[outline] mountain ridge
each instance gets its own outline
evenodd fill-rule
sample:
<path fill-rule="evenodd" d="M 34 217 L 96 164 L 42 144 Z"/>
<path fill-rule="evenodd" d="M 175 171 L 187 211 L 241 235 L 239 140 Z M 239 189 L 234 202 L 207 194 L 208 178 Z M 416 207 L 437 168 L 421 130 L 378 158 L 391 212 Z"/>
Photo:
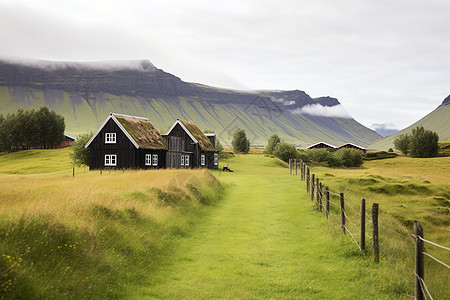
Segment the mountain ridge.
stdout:
<path fill-rule="evenodd" d="M 284 91 L 277 90 L 251 91 L 239 91 L 186 82 L 175 76 L 156 67 L 148 60 L 131 61 L 131 67 L 114 67 L 114 62 L 79 63 L 75 62 L 48 62 L 38 67 L 34 64 L 23 64 L 0 60 L 0 112 L 14 112 L 18 107 L 31 108 L 45 105 L 62 114 L 66 119 L 67 131 L 73 134 L 96 129 L 110 112 L 115 112 L 148 117 L 156 127 L 162 129 L 166 128 L 177 118 L 190 119 L 202 128 L 215 130 L 225 144 L 231 143 L 232 133 L 236 128 L 244 128 L 250 136 L 253 145 L 264 145 L 271 134 L 278 133 L 283 140 L 305 146 L 320 141 L 339 143 L 351 142 L 365 146 L 380 138 L 376 132 L 362 125 L 349 116 L 342 112 L 343 108 L 336 98 L 328 97 L 311 98 L 306 92 L 300 90 Z M 309 108 L 306 112 L 301 109 Z"/>

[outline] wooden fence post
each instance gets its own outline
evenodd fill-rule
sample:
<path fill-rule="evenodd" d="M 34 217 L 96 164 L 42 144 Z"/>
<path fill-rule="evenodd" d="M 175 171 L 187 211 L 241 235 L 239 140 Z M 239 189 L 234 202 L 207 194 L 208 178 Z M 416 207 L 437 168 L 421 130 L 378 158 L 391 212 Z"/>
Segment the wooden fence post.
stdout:
<path fill-rule="evenodd" d="M 300 179 L 303 180 L 304 180 L 304 175 L 303 166 L 303 162 L 304 161 L 300 160 L 300 175 L 301 175 Z"/>
<path fill-rule="evenodd" d="M 100 175 L 102 175 L 102 169 L 100 169 Z"/>
<path fill-rule="evenodd" d="M 326 211 L 327 221 L 329 218 L 329 207 L 330 201 L 329 192 L 329 188 L 327 185 L 325 189 L 326 191 Z"/>
<path fill-rule="evenodd" d="M 312 174 L 311 187 L 311 201 L 314 201 L 315 185 L 315 174 Z"/>
<path fill-rule="evenodd" d="M 372 210 L 372 224 L 373 244 L 374 260 L 377 264 L 379 261 L 379 243 L 378 224 L 378 214 L 379 204 L 377 203 L 373 203 Z"/>
<path fill-rule="evenodd" d="M 306 183 L 307 193 L 311 192 L 310 191 L 310 174 L 309 167 L 306 167 Z"/>
<path fill-rule="evenodd" d="M 75 167 L 73 167 L 73 177 L 75 177 Z"/>
<path fill-rule="evenodd" d="M 363 198 L 361 198 L 360 221 L 361 226 L 360 231 L 360 247 L 361 251 L 365 252 L 365 199 Z"/>
<path fill-rule="evenodd" d="M 297 170 L 298 172 L 298 166 L 297 159 L 294 159 L 295 165 L 295 175 L 298 175 Z"/>
<path fill-rule="evenodd" d="M 289 159 L 289 167 L 290 175 L 292 175 L 292 166 L 291 159 Z"/>
<path fill-rule="evenodd" d="M 340 193 L 340 201 L 341 217 L 341 222 L 344 235 L 346 233 L 345 226 L 345 216 L 344 199 L 344 193 Z"/>
<path fill-rule="evenodd" d="M 418 221 L 414 221 L 415 246 L 415 289 L 414 287 L 415 295 L 415 299 L 424 300 L 424 292 L 422 288 L 420 280 L 424 280 L 424 261 L 423 257 L 424 245 L 422 240 L 423 236 L 423 229 Z"/>
<path fill-rule="evenodd" d="M 319 205 L 319 196 L 320 192 L 319 185 L 319 179 L 320 178 L 316 177 L 316 186 L 315 184 L 316 190 L 316 204 Z"/>
<path fill-rule="evenodd" d="M 319 186 L 319 211 L 322 211 L 323 209 L 323 200 L 322 202 L 323 195 L 322 184 L 320 181 Z"/>

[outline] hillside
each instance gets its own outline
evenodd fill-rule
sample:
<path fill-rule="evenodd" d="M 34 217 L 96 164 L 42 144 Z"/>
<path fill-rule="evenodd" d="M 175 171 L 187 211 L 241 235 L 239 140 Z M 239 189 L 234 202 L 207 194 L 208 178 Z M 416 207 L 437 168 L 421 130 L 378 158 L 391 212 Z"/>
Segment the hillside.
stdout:
<path fill-rule="evenodd" d="M 394 148 L 394 140 L 402 134 L 410 132 L 414 128 L 418 126 L 422 126 L 426 129 L 434 131 L 438 133 L 440 141 L 445 141 L 450 139 L 450 94 L 443 102 L 440 106 L 430 113 L 415 123 L 408 127 L 392 135 L 386 137 L 370 145 L 369 148 L 372 149 L 386 150 L 389 148 Z"/>
<path fill-rule="evenodd" d="M 265 145 L 269 136 L 276 133 L 284 140 L 304 146 L 320 141 L 336 144 L 350 142 L 365 146 L 382 137 L 375 132 L 360 124 L 347 114 L 337 99 L 329 97 L 312 98 L 301 90 L 285 91 L 239 91 L 217 88 L 195 83 L 188 83 L 175 76 L 157 68 L 148 59 L 138 61 L 84 63 L 39 61 L 15 62 L 0 61 L 0 112 L 5 113 L 15 112 L 19 108 L 35 108 L 45 105 L 65 116 L 67 133 L 74 135 L 83 132 L 96 130 L 110 112 L 114 112 L 147 117 L 161 132 L 165 132 L 177 117 L 194 121 L 201 129 L 213 129 L 225 145 L 230 144 L 233 131 L 237 128 L 244 128 L 253 146 Z"/>

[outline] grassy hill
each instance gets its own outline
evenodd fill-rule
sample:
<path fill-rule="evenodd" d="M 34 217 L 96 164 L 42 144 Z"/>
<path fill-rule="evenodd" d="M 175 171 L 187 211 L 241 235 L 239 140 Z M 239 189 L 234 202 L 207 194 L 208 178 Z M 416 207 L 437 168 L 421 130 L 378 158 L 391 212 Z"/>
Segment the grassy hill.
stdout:
<path fill-rule="evenodd" d="M 444 102 L 444 103 L 433 111 L 424 117 L 420 120 L 408 127 L 394 134 L 377 141 L 369 146 L 368 149 L 387 150 L 390 148 L 394 148 L 394 140 L 402 134 L 410 132 L 414 128 L 418 126 L 424 126 L 425 129 L 431 130 L 438 133 L 440 141 L 445 141 L 450 139 L 450 102 Z"/>

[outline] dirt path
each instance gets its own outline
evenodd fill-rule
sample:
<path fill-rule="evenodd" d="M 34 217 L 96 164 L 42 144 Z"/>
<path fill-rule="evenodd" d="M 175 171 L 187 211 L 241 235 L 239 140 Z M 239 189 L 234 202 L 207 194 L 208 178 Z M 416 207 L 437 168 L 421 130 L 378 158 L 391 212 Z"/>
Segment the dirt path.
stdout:
<path fill-rule="evenodd" d="M 304 183 L 299 181 L 299 177 L 289 176 L 287 169 L 277 166 L 275 160 L 261 156 L 240 156 L 229 161 L 228 166 L 237 172 L 231 173 L 215 173 L 226 187 L 226 195 L 194 229 L 191 235 L 181 240 L 169 262 L 156 272 L 150 275 L 148 286 L 136 290 L 135 298 L 176 299 L 368 299 L 393 298 L 383 294 L 377 288 L 376 269 L 370 260 L 359 257 L 354 253 L 344 253 L 341 245 L 328 230 L 325 219 L 313 212 L 304 189 Z"/>

